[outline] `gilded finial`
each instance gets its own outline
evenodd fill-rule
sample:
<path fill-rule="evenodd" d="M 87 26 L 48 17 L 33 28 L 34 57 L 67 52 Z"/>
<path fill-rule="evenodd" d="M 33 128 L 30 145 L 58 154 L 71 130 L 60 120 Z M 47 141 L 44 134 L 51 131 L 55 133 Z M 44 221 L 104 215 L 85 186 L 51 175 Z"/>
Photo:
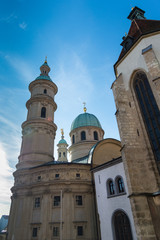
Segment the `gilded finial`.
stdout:
<path fill-rule="evenodd" d="M 45 58 L 45 63 L 47 63 L 47 55 Z"/>
<path fill-rule="evenodd" d="M 62 128 L 61 130 L 61 135 L 62 135 L 61 137 L 63 140 L 64 136 L 64 132 Z"/>
<path fill-rule="evenodd" d="M 85 104 L 87 103 L 83 102 L 84 108 L 83 109 L 86 114 L 87 108 L 85 106 L 87 105 Z"/>
<path fill-rule="evenodd" d="M 133 7 L 130 9 L 133 10 L 135 8 Z"/>

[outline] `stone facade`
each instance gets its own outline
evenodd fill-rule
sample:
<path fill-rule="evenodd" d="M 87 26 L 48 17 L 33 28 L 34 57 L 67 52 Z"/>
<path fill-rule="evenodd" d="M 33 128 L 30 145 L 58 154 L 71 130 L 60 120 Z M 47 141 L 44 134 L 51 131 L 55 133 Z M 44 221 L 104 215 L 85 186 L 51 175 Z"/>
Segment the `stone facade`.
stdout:
<path fill-rule="evenodd" d="M 134 84 L 137 74 L 145 74 L 147 78 L 158 106 L 160 109 L 160 87 L 159 83 L 160 79 L 160 48 L 158 43 L 160 39 L 160 34 L 158 31 L 140 36 L 138 40 L 133 45 L 115 65 L 115 70 L 117 77 L 115 81 L 112 85 L 117 111 L 116 114 L 121 140 L 122 146 L 122 157 L 126 174 L 130 199 L 136 228 L 137 236 L 138 239 L 143 239 L 147 240 L 156 239 L 160 239 L 160 232 L 158 226 L 158 222 L 160 222 L 160 207 L 159 203 L 160 199 L 160 187 L 159 162 L 155 160 L 155 158 L 148 135 L 137 97 L 135 93 Z M 134 32 L 131 28 L 129 32 Z M 147 25 L 147 20 L 144 20 Z"/>
<path fill-rule="evenodd" d="M 50 165 L 52 166 L 41 166 L 30 169 L 16 171 L 14 174 L 15 180 L 15 184 L 12 190 L 13 194 L 12 199 L 11 213 L 10 217 L 8 239 L 24 240 L 33 239 L 60 239 L 60 235 L 64 240 L 78 239 L 77 234 L 77 227 L 83 227 L 83 239 L 97 239 L 94 194 L 90 169 L 90 165 L 76 164 L 71 163 L 61 164 Z M 57 237 L 53 235 L 53 228 L 57 226 L 58 232 Z M 78 204 L 77 196 L 82 196 L 82 203 Z M 38 232 L 36 237 L 32 236 L 34 227 Z M 55 203 L 55 197 L 59 197 L 60 199 L 59 203 Z M 40 202 L 36 204 L 36 199 Z"/>

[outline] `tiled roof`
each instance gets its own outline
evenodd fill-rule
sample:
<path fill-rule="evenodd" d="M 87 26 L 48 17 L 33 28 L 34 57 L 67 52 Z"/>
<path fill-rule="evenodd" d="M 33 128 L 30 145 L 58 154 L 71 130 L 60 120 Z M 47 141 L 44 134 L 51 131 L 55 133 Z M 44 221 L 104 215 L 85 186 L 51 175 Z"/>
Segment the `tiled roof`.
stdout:
<path fill-rule="evenodd" d="M 129 30 L 128 35 L 131 37 L 133 37 L 133 45 L 132 43 L 131 48 L 143 34 L 144 35 L 158 31 L 160 31 L 160 22 L 159 20 L 155 20 L 139 19 L 134 19 L 132 22 L 131 26 Z M 127 53 L 129 49 L 127 50 L 126 50 L 123 48 L 121 52 L 117 62 L 116 63 Z"/>

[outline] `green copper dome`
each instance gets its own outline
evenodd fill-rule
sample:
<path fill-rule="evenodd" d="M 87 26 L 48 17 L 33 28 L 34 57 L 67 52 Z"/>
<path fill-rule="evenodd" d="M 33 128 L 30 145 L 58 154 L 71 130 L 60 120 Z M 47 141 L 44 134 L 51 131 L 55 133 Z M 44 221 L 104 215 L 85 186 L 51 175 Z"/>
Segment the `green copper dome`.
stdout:
<path fill-rule="evenodd" d="M 62 139 L 57 143 L 60 144 L 67 144 L 66 140 Z"/>
<path fill-rule="evenodd" d="M 96 116 L 95 116 L 92 114 L 86 113 L 86 112 L 84 113 L 77 116 L 77 117 L 72 123 L 71 127 L 71 131 L 77 128 L 87 126 L 93 126 L 97 127 L 102 128 L 100 123 Z"/>

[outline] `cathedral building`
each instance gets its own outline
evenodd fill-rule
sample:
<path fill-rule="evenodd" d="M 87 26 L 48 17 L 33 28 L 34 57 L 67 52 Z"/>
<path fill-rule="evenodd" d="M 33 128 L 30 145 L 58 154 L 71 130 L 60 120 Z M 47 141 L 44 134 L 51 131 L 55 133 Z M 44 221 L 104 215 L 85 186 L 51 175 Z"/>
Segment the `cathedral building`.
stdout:
<path fill-rule="evenodd" d="M 64 138 L 64 133 L 61 129 L 62 136 L 57 145 L 58 157 L 56 161 L 53 155 L 54 149 L 54 140 L 57 128 L 54 122 L 54 113 L 57 107 L 54 98 L 58 90 L 56 85 L 49 76 L 50 68 L 46 60 L 40 68 L 40 76 L 30 83 L 29 88 L 31 96 L 26 105 L 28 112 L 26 121 L 22 125 L 22 142 L 19 160 L 14 173 L 14 185 L 12 189 L 12 200 L 8 227 L 7 240 L 105 240 L 160 240 L 160 232 L 159 228 L 160 218 L 160 116 L 159 110 L 160 106 L 160 21 L 149 20 L 145 19 L 143 10 L 134 7 L 128 17 L 132 22 L 127 36 L 123 37 L 122 50 L 118 59 L 114 66 L 116 78 L 112 85 L 116 108 L 116 115 L 120 134 L 121 142 L 111 138 L 103 139 L 104 131 L 99 120 L 84 107 L 84 112 L 77 116 L 71 125 L 70 135 L 71 143 L 68 149 L 68 144 Z"/>

